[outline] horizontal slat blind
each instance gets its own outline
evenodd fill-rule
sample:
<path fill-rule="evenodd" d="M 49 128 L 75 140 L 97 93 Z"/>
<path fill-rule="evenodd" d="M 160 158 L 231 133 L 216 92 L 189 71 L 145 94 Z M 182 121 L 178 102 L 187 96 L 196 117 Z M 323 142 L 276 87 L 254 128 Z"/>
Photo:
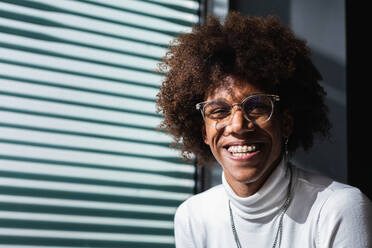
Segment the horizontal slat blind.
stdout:
<path fill-rule="evenodd" d="M 173 218 L 176 207 L 194 192 L 194 166 L 179 159 L 178 152 L 169 148 L 171 137 L 155 129 L 162 119 L 155 111 L 155 99 L 161 80 L 162 75 L 155 72 L 157 63 L 164 54 L 169 41 L 177 34 L 188 31 L 198 20 L 198 2 L 189 0 L 73 0 L 44 1 L 40 0 L 0 0 L 0 247 L 174 247 L 173 228 Z"/>

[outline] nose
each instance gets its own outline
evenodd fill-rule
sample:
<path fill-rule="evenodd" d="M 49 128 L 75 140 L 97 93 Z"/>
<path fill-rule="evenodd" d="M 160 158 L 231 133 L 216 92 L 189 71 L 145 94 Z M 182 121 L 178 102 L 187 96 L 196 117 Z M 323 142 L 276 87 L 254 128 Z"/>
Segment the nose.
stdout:
<path fill-rule="evenodd" d="M 241 134 L 248 131 L 252 131 L 253 127 L 254 126 L 252 122 L 246 119 L 242 110 L 240 107 L 235 106 L 230 120 L 228 124 L 226 126 L 224 132 L 226 134 L 236 133 L 237 134 Z"/>

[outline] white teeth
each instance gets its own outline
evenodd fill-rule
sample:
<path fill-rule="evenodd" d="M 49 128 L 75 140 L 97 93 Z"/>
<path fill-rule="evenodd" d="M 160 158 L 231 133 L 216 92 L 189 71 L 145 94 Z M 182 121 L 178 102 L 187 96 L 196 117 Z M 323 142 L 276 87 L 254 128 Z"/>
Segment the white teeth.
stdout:
<path fill-rule="evenodd" d="M 244 155 L 244 153 L 251 152 L 257 151 L 255 150 L 257 149 L 256 145 L 241 145 L 243 146 L 237 145 L 239 146 L 230 146 L 227 150 L 235 155 Z"/>

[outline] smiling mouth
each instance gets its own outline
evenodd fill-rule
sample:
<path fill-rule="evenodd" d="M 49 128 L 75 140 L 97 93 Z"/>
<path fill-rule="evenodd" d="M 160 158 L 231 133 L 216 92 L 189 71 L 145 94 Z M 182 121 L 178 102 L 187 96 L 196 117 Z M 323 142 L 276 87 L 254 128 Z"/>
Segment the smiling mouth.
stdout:
<path fill-rule="evenodd" d="M 261 146 L 261 144 L 257 143 L 253 144 L 245 145 L 233 145 L 226 147 L 227 150 L 233 157 L 238 158 L 246 158 L 250 157 L 255 154 L 260 150 Z"/>

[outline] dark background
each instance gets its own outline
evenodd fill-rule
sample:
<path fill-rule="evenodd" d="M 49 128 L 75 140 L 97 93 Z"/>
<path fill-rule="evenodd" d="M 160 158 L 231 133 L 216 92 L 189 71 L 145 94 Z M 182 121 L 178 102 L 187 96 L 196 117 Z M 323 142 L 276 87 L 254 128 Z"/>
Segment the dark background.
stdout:
<path fill-rule="evenodd" d="M 347 132 L 348 144 L 348 183 L 359 188 L 372 200 L 371 167 L 372 169 L 370 156 L 372 155 L 371 147 L 371 127 L 372 111 L 371 107 L 372 93 L 370 85 L 371 78 L 370 74 L 371 70 L 371 61 L 370 47 L 371 41 L 369 33 L 366 29 L 370 24 L 368 9 L 361 5 L 359 5 L 351 0 L 346 0 L 346 11 L 347 69 L 347 105 L 348 127 Z"/>

